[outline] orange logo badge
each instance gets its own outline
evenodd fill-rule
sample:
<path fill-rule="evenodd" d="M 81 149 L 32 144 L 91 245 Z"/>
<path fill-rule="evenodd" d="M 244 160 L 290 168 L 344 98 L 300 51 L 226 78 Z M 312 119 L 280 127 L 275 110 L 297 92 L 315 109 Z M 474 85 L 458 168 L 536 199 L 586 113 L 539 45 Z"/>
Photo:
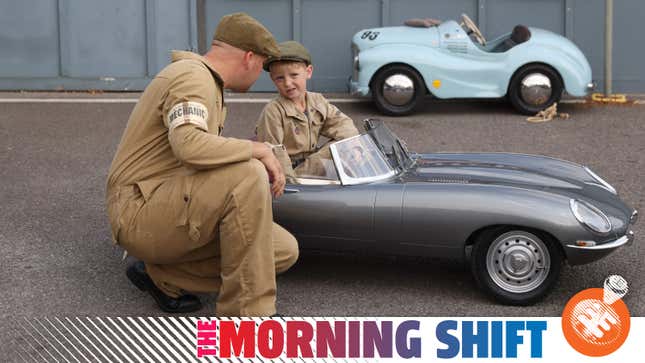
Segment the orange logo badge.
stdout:
<path fill-rule="evenodd" d="M 614 352 L 626 341 L 630 328 L 630 316 L 628 308 L 621 298 L 628 292 L 627 282 L 621 276 L 613 275 L 605 279 L 604 288 L 592 288 L 581 291 L 569 300 L 562 314 L 562 327 L 565 338 L 574 349 L 585 355 L 594 357 L 605 356 Z"/>

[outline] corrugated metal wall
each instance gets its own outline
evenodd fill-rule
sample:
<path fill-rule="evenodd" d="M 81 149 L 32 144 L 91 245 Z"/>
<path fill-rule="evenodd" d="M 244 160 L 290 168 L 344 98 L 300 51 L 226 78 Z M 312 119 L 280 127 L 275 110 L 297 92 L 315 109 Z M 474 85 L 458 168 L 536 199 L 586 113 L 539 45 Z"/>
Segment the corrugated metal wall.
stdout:
<path fill-rule="evenodd" d="M 142 90 L 149 81 L 169 60 L 169 49 L 197 49 L 196 2 L 192 0 L 38 0 L 0 0 L 0 89 L 8 90 L 15 89 L 67 90 L 74 89 L 125 90 Z"/>
<path fill-rule="evenodd" d="M 279 0 L 21 0 L 0 0 L 0 89 L 85 89 L 130 90 L 142 89 L 152 76 L 168 62 L 170 49 L 205 49 L 221 16 L 235 11 L 246 11 L 263 22 L 280 41 L 291 39 L 299 40 L 311 50 L 316 69 L 309 88 L 319 91 L 346 91 L 345 82 L 350 73 L 350 39 L 355 32 L 366 27 L 397 25 L 411 17 L 458 18 L 461 13 L 467 13 L 478 23 L 485 36 L 491 39 L 508 31 L 518 23 L 548 29 L 566 36 L 577 44 L 589 59 L 596 80 L 602 90 L 604 42 L 604 0 Z M 614 2 L 614 92 L 645 92 L 645 71 L 642 65 L 645 54 L 642 37 L 632 24 L 639 24 L 645 11 L 645 0 L 622 0 Z M 264 74 L 253 91 L 273 91 L 273 86 Z"/>

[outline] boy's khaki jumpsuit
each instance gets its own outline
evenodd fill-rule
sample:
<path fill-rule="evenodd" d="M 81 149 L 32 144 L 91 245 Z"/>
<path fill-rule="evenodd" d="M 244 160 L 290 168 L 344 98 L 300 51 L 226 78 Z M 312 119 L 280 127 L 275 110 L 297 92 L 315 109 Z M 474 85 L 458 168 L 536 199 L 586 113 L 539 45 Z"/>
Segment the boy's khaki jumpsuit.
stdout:
<path fill-rule="evenodd" d="M 325 175 L 319 159 L 331 159 L 331 154 L 327 144 L 318 150 L 318 140 L 320 135 L 327 137 L 332 141 L 337 141 L 360 134 L 359 133 L 352 120 L 324 98 L 321 94 L 307 91 L 306 96 L 306 103 L 307 107 L 306 114 L 297 109 L 294 103 L 290 100 L 280 96 L 268 103 L 263 110 L 257 123 L 256 132 L 259 141 L 275 144 L 283 144 L 295 168 L 295 174 Z"/>

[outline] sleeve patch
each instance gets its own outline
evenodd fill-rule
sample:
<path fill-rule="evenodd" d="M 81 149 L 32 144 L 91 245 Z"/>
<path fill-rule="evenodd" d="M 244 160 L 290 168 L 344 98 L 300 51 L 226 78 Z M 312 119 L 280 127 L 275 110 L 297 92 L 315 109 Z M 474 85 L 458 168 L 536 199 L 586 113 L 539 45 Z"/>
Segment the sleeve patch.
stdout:
<path fill-rule="evenodd" d="M 207 121 L 208 117 L 208 110 L 203 104 L 196 102 L 181 102 L 172 107 L 167 116 L 168 120 L 169 130 L 172 130 L 177 127 L 189 123 L 194 124 L 204 131 L 208 131 Z"/>

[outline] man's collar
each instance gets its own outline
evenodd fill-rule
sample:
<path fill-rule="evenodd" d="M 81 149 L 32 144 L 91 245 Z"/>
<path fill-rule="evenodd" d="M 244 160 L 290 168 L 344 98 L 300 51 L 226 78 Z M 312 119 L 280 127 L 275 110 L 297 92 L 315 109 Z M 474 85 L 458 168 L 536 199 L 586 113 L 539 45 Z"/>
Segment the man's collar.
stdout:
<path fill-rule="evenodd" d="M 217 81 L 222 87 L 224 83 L 221 77 L 217 71 L 210 63 L 206 58 L 196 53 L 188 51 L 183 51 L 173 50 L 171 53 L 171 61 L 173 62 L 186 59 L 190 59 L 197 60 L 201 62 L 207 66 Z"/>

